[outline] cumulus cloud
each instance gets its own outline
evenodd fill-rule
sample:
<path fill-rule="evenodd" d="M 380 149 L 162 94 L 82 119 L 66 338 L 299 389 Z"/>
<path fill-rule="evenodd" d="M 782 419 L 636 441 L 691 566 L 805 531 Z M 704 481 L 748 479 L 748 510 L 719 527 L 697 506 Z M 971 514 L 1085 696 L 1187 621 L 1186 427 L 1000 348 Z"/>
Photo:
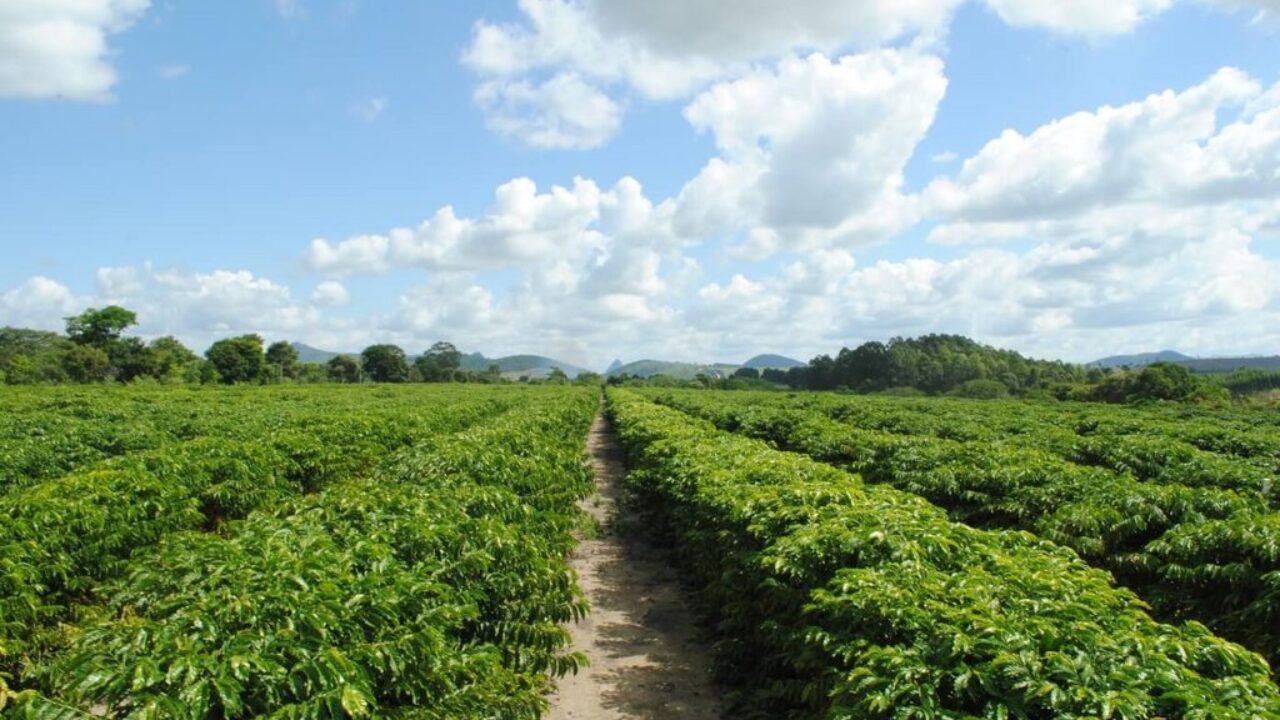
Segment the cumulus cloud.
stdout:
<path fill-rule="evenodd" d="M 880 50 L 832 60 L 821 54 L 784 59 L 774 69 L 758 68 L 734 81 L 715 84 L 692 101 L 684 113 L 694 127 L 712 132 L 721 153 L 682 192 L 677 212 L 688 231 L 706 233 L 730 223 L 754 223 L 748 254 L 765 254 L 771 246 L 803 247 L 830 242 L 857 244 L 884 239 L 916 222 L 915 202 L 902 194 L 904 167 L 930 126 L 947 85 L 940 59 L 910 50 Z"/>
<path fill-rule="evenodd" d="M 0 98 L 57 99 L 97 101 L 109 100 L 118 75 L 111 63 L 108 36 L 122 32 L 131 26 L 148 8 L 150 0 L 35 0 L 24 2 L 0 2 Z"/>
<path fill-rule="evenodd" d="M 319 307 L 333 307 L 345 305 L 349 302 L 349 293 L 343 284 L 335 280 L 327 280 L 318 284 L 313 290 L 310 297 L 311 303 Z"/>
<path fill-rule="evenodd" d="M 478 86 L 474 98 L 485 112 L 488 127 L 498 134 L 536 148 L 551 149 L 588 149 L 603 146 L 617 133 L 621 123 L 621 106 L 605 94 L 573 73 L 561 73 L 537 86 L 525 81 L 491 81 Z"/>
<path fill-rule="evenodd" d="M 9 291 L 0 294 L 0 326 L 16 326 L 61 331 L 65 325 L 64 318 L 82 310 L 82 301 L 69 288 L 57 281 L 43 276 L 34 276 Z"/>
<path fill-rule="evenodd" d="M 1144 21 L 1168 9 L 1172 4 L 1172 0 L 1075 0 L 1069 3 L 1047 2 L 1040 0 L 984 0 L 985 4 L 1005 22 L 1016 27 L 1039 27 L 1072 34 L 1097 35 L 1124 33 L 1131 31 Z"/>
<path fill-rule="evenodd" d="M 1047 124 L 1026 135 L 1009 129 L 965 161 L 957 175 L 933 180 L 923 193 L 928 211 L 948 221 L 933 231 L 932 239 L 945 242 L 1009 238 L 1091 220 L 1104 223 L 1118 212 L 1141 215 L 1134 207 L 1159 207 L 1176 214 L 1183 207 L 1232 203 L 1238 207 L 1269 202 L 1280 190 L 1280 85 L 1267 91 L 1241 71 L 1225 67 L 1202 83 L 1181 92 L 1166 91 L 1126 105 L 1077 113 Z"/>
<path fill-rule="evenodd" d="M 450 206 L 444 207 L 416 227 L 396 227 L 384 235 L 362 235 L 335 242 L 321 238 L 313 240 L 304 259 L 312 269 L 338 275 L 377 274 L 399 266 L 444 270 L 484 270 L 523 265 L 552 266 L 563 261 L 585 262 L 587 258 L 599 256 L 611 240 L 604 231 L 644 243 L 661 243 L 670 233 L 662 229 L 670 207 L 654 209 L 634 179 L 624 178 L 611 190 L 603 193 L 593 181 L 577 178 L 571 187 L 554 186 L 544 193 L 529 178 L 516 178 L 498 187 L 488 213 L 478 218 L 458 217 Z"/>
<path fill-rule="evenodd" d="M 556 118 L 577 106 L 553 101 L 543 77 L 577 77 L 576 96 L 590 99 L 593 116 L 616 130 L 622 114 L 621 98 L 634 95 L 647 100 L 674 100 L 690 97 L 713 83 L 743 75 L 757 65 L 792 55 L 818 52 L 831 56 L 894 44 L 928 48 L 941 46 L 955 11 L 967 0 L 796 0 L 785 4 L 766 0 L 691 3 L 678 0 L 518 0 L 520 16 L 516 22 L 477 22 L 462 59 L 481 79 L 477 95 L 495 130 L 503 135 L 548 134 L 546 129 L 581 124 L 582 117 Z M 1174 0 L 1080 0 L 1068 3 L 1037 0 L 968 0 L 989 10 L 1011 27 L 1042 29 L 1067 35 L 1093 38 L 1131 32 L 1172 5 Z M 1280 16 L 1275 0 L 1199 0 L 1227 11 L 1250 10 L 1258 22 Z M 530 143 L 542 147 L 596 147 L 598 142 L 543 142 Z"/>

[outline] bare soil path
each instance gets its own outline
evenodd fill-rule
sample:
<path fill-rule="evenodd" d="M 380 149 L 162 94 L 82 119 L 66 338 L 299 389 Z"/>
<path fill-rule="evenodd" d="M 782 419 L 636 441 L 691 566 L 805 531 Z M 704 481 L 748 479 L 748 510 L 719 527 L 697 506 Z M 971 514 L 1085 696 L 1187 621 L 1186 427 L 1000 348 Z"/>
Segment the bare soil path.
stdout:
<path fill-rule="evenodd" d="M 621 452 L 611 425 L 601 412 L 594 421 L 587 444 L 597 479 L 597 495 L 584 501 L 581 507 L 593 516 L 602 529 L 598 537 L 582 539 L 569 561 L 593 607 L 588 617 L 570 627 L 574 648 L 587 654 L 591 666 L 558 682 L 558 691 L 551 696 L 550 720 L 592 720 L 682 718 L 710 720 L 720 717 L 719 694 L 709 678 L 710 651 L 702 642 L 681 590 L 675 570 L 665 554 L 618 520 L 625 473 Z"/>

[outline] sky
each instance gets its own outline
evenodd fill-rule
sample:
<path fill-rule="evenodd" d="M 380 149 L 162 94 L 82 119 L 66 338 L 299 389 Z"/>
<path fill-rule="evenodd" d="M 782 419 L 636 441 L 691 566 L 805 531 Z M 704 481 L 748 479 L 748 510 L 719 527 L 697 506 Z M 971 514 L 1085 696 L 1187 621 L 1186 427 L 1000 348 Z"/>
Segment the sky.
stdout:
<path fill-rule="evenodd" d="M 866 341 L 947 331 L 1044 358 L 1086 361 L 1110 354 L 1172 348 L 1197 356 L 1280 353 L 1280 0 L 791 0 L 544 0 L 396 3 L 367 0 L 246 0 L 234 3 L 175 3 L 156 0 L 0 0 L 0 324 L 59 330 L 66 316 L 111 303 L 134 309 L 144 338 L 173 334 L 200 351 L 219 338 L 248 332 L 345 352 L 388 341 L 416 354 L 438 339 L 493 356 L 529 351 L 600 370 L 614 358 L 739 362 L 764 351 L 804 358 Z"/>

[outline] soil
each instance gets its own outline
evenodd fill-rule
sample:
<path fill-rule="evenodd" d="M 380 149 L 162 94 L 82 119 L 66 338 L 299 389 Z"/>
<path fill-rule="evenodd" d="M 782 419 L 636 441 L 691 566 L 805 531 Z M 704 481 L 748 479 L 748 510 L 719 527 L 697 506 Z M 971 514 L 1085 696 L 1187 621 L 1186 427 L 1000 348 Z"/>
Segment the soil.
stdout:
<path fill-rule="evenodd" d="M 585 619 L 569 627 L 575 648 L 588 656 L 591 665 L 558 681 L 558 689 L 551 697 L 550 720 L 590 720 L 683 718 L 712 720 L 720 717 L 719 692 L 710 679 L 711 654 L 700 635 L 668 555 L 620 518 L 625 472 L 621 451 L 610 423 L 601 413 L 595 419 L 586 445 L 597 477 L 597 494 L 581 504 L 601 528 L 599 537 L 582 539 L 569 561 L 593 608 Z"/>

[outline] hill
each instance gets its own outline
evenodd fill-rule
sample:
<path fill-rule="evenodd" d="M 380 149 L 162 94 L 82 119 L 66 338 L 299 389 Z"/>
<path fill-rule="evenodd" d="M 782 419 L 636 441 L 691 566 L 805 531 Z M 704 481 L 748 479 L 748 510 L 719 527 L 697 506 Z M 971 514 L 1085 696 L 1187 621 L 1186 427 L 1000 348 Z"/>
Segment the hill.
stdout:
<path fill-rule="evenodd" d="M 1133 367 L 1139 367 L 1158 362 L 1170 362 L 1179 363 L 1193 360 L 1193 358 L 1173 350 L 1163 350 L 1156 352 L 1110 356 L 1091 362 L 1089 366 L 1106 368 Z"/>
<path fill-rule="evenodd" d="M 702 364 L 682 362 L 674 362 L 645 359 L 612 367 L 608 375 L 613 376 L 624 374 L 639 377 L 650 377 L 656 375 L 662 375 L 679 379 L 693 379 L 699 374 L 704 374 L 710 377 L 726 377 L 740 366 L 729 364 Z"/>
<path fill-rule="evenodd" d="M 550 373 L 552 367 L 558 367 L 571 378 L 589 371 L 583 368 L 545 356 L 526 354 L 489 358 L 480 353 L 471 353 L 463 355 L 461 362 L 461 370 L 485 370 L 491 365 L 497 365 L 503 375 L 527 375 L 531 377 L 542 377 Z"/>
<path fill-rule="evenodd" d="M 1138 368 L 1157 362 L 1172 362 L 1193 372 L 1209 374 L 1234 372 L 1238 370 L 1253 369 L 1272 371 L 1280 370 L 1280 356 L 1194 358 L 1172 350 L 1106 357 L 1092 362 L 1088 366 L 1110 368 L 1129 367 Z"/>
<path fill-rule="evenodd" d="M 478 352 L 463 355 L 461 361 L 461 370 L 485 370 L 492 364 L 496 364 L 504 375 L 528 375 L 532 377 L 545 377 L 553 367 L 559 367 L 571 378 L 587 371 L 577 366 L 540 355 L 516 355 L 493 358 L 489 358 Z M 342 353 L 315 348 L 300 342 L 290 343 L 298 353 L 300 362 L 315 363 L 323 363 L 340 354 L 358 356 L 360 352 Z M 409 355 L 408 358 L 411 363 L 418 355 Z"/>
<path fill-rule="evenodd" d="M 1228 373 L 1240 370 L 1254 369 L 1269 371 L 1280 371 L 1280 356 L 1261 356 L 1257 357 L 1235 357 L 1194 359 L 1177 363 L 1194 372 L 1210 374 L 1217 373 Z"/>
<path fill-rule="evenodd" d="M 334 352 L 315 348 L 300 342 L 292 342 L 291 345 L 298 354 L 298 358 L 299 362 L 308 363 L 324 363 L 337 356 L 344 353 Z M 353 355 L 359 354 L 357 353 L 350 353 Z"/>
<path fill-rule="evenodd" d="M 759 370 L 770 369 L 777 369 L 786 370 L 795 367 L 803 367 L 806 363 L 792 358 L 776 354 L 760 354 L 746 361 L 743 366 Z"/>

